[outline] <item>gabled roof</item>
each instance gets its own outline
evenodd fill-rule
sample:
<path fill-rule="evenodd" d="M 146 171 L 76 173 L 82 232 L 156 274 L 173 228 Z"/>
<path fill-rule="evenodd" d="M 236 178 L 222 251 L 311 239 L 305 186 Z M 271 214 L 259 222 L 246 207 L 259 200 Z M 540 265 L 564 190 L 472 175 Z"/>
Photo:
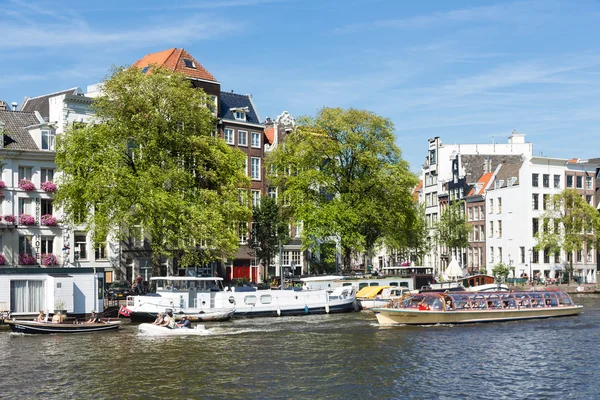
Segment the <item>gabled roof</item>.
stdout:
<path fill-rule="evenodd" d="M 502 164 L 500 170 L 496 173 L 495 182 L 489 189 L 494 190 L 492 189 L 507 187 L 511 186 L 515 186 L 519 184 L 519 171 L 522 165 L 522 161 L 517 163 L 508 163 Z"/>
<path fill-rule="evenodd" d="M 56 96 L 68 94 L 74 95 L 81 92 L 79 88 L 75 87 L 66 90 L 36 97 L 26 98 L 24 102 L 18 110 L 28 112 L 38 111 L 42 117 L 46 120 L 49 118 L 49 99 Z"/>
<path fill-rule="evenodd" d="M 244 122 L 255 124 L 261 124 L 249 95 L 243 95 L 230 92 L 220 92 L 220 103 L 219 107 L 220 111 L 220 118 L 242 123 L 245 121 L 236 121 L 232 112 L 231 109 L 236 109 L 248 107 L 248 111 L 246 114 L 246 121 Z"/>
<path fill-rule="evenodd" d="M 4 125 L 4 148 L 9 150 L 32 151 L 38 151 L 40 150 L 28 131 L 25 127 L 39 124 L 40 122 L 34 112 L 13 111 L 5 110 L 0 110 L 0 120 Z"/>
<path fill-rule="evenodd" d="M 418 201 L 419 192 L 420 192 L 423 187 L 423 180 L 419 180 L 418 184 L 417 185 L 413 190 L 412 195 L 414 201 Z"/>
<path fill-rule="evenodd" d="M 268 126 L 270 127 L 266 127 L 264 132 L 268 144 L 271 145 L 274 143 L 275 135 L 275 131 L 273 126 Z"/>
<path fill-rule="evenodd" d="M 478 195 L 483 194 L 488 186 L 490 181 L 492 178 L 494 173 L 492 172 L 487 172 L 489 173 L 484 173 L 478 180 L 475 185 L 474 184 L 468 194 L 468 196 Z"/>
<path fill-rule="evenodd" d="M 172 48 L 162 51 L 146 55 L 141 59 L 136 62 L 132 65 L 142 70 L 151 65 L 156 65 L 160 67 L 165 67 L 173 71 L 180 72 L 188 77 L 210 81 L 217 82 L 213 75 L 209 72 L 199 63 L 188 52 L 183 49 Z"/>

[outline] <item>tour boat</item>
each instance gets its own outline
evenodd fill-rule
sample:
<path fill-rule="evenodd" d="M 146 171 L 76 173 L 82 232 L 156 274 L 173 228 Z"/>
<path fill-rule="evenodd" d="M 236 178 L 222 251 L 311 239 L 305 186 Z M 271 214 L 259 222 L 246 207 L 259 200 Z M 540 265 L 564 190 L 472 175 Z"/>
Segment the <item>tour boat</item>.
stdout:
<path fill-rule="evenodd" d="M 556 291 L 534 291 L 512 292 L 500 291 L 498 292 L 448 292 L 444 293 L 428 292 L 407 295 L 391 302 L 385 307 L 373 308 L 378 321 L 381 325 L 395 325 L 399 324 L 408 325 L 453 324 L 506 321 L 557 317 L 577 315 L 582 312 L 583 306 L 575 305 L 571 298 L 567 293 Z"/>
<path fill-rule="evenodd" d="M 368 310 L 377 307 L 383 307 L 393 299 L 402 297 L 404 295 L 410 293 L 410 289 L 402 287 L 380 286 L 368 286 L 361 289 L 356 295 L 357 300 L 363 310 Z"/>
<path fill-rule="evenodd" d="M 191 318 L 206 313 L 235 309 L 233 316 L 280 316 L 348 312 L 357 310 L 355 292 L 352 287 L 339 287 L 332 291 L 324 290 L 304 290 L 300 288 L 278 289 L 258 289 L 249 286 L 235 287 L 223 287 L 222 277 L 151 277 L 150 286 L 155 288 L 155 293 L 139 296 L 131 296 L 127 298 L 126 308 L 122 310 L 121 315 L 128 316 L 134 322 L 147 322 L 154 321 L 157 315 L 171 308 L 174 314 L 180 317 L 187 315 Z"/>
<path fill-rule="evenodd" d="M 57 323 L 55 322 L 44 322 L 20 320 L 6 320 L 5 323 L 9 325 L 13 332 L 29 334 L 69 334 L 92 333 L 111 331 L 119 330 L 120 324 L 120 320 L 102 320 L 97 323 L 79 323 L 69 321 Z"/>
<path fill-rule="evenodd" d="M 172 329 L 164 326 L 160 326 L 149 323 L 141 323 L 138 328 L 138 332 L 143 335 L 154 336 L 174 336 L 207 335 L 211 335 L 210 331 L 206 330 L 205 325 L 197 325 L 192 328 L 177 327 Z"/>

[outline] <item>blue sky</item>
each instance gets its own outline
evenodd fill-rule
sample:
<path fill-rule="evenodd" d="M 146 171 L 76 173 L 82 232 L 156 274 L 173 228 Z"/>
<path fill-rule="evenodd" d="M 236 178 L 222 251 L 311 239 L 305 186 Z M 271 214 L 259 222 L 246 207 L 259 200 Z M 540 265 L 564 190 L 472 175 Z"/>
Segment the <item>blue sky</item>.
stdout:
<path fill-rule="evenodd" d="M 312 115 L 323 105 L 366 109 L 391 119 L 395 123 L 397 142 L 414 171 L 418 171 L 427 152 L 427 139 L 439 135 L 444 143 L 479 143 L 504 142 L 513 130 L 526 134 L 526 140 L 534 144 L 534 153 L 552 157 L 599 157 L 597 134 L 600 123 L 600 4 L 595 1 L 429 1 L 285 0 L 83 1 L 2 0 L 0 16 L 0 100 L 22 103 L 24 96 L 37 96 L 76 86 L 83 87 L 101 81 L 113 65 L 129 65 L 146 54 L 174 47 L 184 47 L 222 83 L 222 90 L 253 95 L 261 117 L 274 117 L 286 109 L 295 116 Z"/>

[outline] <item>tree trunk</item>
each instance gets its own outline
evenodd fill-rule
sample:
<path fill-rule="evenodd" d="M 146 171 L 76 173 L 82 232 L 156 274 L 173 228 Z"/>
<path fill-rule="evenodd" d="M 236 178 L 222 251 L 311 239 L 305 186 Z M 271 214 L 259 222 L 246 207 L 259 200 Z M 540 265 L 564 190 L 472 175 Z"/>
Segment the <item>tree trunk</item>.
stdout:
<path fill-rule="evenodd" d="M 343 262 L 343 268 L 342 270 L 346 272 L 350 271 L 351 257 L 351 249 L 348 247 L 343 247 L 343 255 L 344 253 Z"/>

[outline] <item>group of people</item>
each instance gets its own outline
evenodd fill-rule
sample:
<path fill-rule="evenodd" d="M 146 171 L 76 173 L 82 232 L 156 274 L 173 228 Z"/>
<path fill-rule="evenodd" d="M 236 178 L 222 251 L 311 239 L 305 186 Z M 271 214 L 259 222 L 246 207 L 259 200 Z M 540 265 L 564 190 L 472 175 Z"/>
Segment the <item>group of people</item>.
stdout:
<path fill-rule="evenodd" d="M 66 320 L 66 316 L 60 312 L 56 312 L 53 316 L 51 320 L 54 323 L 64 323 Z M 94 310 L 92 310 L 90 318 L 83 323 L 99 323 L 100 319 Z M 46 313 L 41 309 L 38 315 L 34 321 L 41 322 L 47 322 L 47 317 Z"/>
<path fill-rule="evenodd" d="M 189 318 L 184 315 L 179 322 L 176 322 L 173 313 L 172 309 L 166 309 L 165 313 L 159 314 L 156 319 L 152 324 L 155 325 L 166 327 L 170 329 L 181 328 L 191 328 L 191 324 Z"/>

